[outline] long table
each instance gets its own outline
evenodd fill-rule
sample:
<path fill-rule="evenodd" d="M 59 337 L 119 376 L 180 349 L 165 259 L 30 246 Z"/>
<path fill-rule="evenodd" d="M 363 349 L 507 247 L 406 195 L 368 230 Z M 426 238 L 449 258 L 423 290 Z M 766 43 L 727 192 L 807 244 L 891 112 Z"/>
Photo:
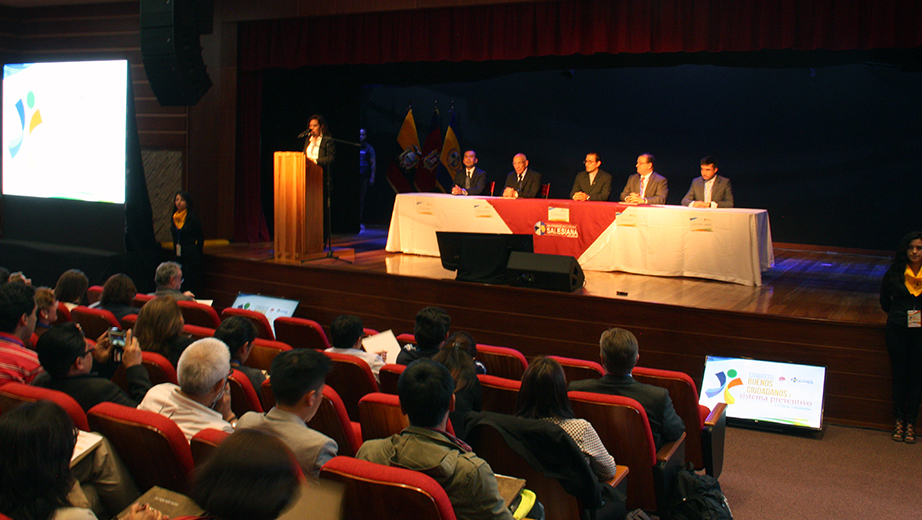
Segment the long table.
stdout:
<path fill-rule="evenodd" d="M 761 285 L 761 272 L 774 266 L 774 258 L 767 210 L 749 209 L 703 209 L 680 206 L 637 206 L 619 203 L 537 199 L 507 199 L 496 197 L 470 197 L 423 193 L 397 194 L 390 224 L 386 251 L 421 255 L 440 256 L 435 231 L 534 234 L 535 253 L 568 255 L 576 258 L 584 270 L 625 272 L 648 275 L 697 277 L 755 286 Z"/>

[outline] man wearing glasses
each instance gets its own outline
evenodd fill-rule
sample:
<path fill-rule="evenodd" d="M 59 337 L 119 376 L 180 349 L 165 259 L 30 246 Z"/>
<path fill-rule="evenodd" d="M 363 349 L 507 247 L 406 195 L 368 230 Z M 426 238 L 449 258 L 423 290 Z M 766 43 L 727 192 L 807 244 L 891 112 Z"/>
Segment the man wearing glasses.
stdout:
<path fill-rule="evenodd" d="M 100 337 L 95 347 L 91 347 L 75 323 L 67 323 L 53 327 L 40 337 L 36 347 L 39 359 L 48 374 L 37 377 L 35 384 L 66 393 L 75 399 L 85 411 L 102 402 L 111 402 L 136 408 L 152 385 L 147 370 L 142 364 L 141 350 L 137 340 L 131 336 L 131 331 L 127 332 L 121 362 L 124 367 L 131 395 L 127 394 L 108 378 L 97 375 L 94 371 L 94 361 L 102 366 L 108 362 L 113 349 L 108 335 Z"/>
<path fill-rule="evenodd" d="M 607 201 L 610 195 L 612 178 L 610 174 L 600 169 L 601 161 L 599 154 L 595 152 L 588 153 L 584 161 L 585 171 L 579 172 L 576 176 L 573 187 L 570 194 L 571 198 L 576 201 Z"/>
<path fill-rule="evenodd" d="M 137 409 L 156 412 L 171 419 L 180 427 L 188 441 L 202 429 L 210 428 L 232 433 L 237 420 L 231 408 L 231 401 L 227 381 L 232 372 L 229 349 L 223 342 L 214 338 L 204 338 L 190 344 L 183 352 L 177 363 L 177 375 L 179 386 L 171 383 L 160 384 L 150 389 Z"/>

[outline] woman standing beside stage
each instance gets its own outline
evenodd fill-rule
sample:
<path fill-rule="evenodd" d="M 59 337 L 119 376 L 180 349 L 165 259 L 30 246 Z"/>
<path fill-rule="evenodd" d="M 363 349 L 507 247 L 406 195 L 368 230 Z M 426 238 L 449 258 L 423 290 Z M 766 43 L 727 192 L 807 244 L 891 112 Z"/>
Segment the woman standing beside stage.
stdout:
<path fill-rule="evenodd" d="M 888 313 L 885 332 L 887 346 L 891 362 L 893 393 L 893 411 L 895 418 L 895 425 L 892 435 L 892 440 L 916 443 L 915 424 L 922 401 L 922 232 L 915 231 L 906 235 L 902 240 L 891 265 L 883 278 L 880 297 L 881 308 Z"/>
<path fill-rule="evenodd" d="M 177 261 L 182 266 L 184 278 L 183 286 L 195 294 L 200 294 L 201 274 L 201 265 L 203 254 L 204 235 L 201 223 L 198 217 L 192 210 L 192 200 L 188 193 L 179 190 L 174 197 L 174 212 L 171 219 L 171 229 L 173 240 L 174 253 Z"/>

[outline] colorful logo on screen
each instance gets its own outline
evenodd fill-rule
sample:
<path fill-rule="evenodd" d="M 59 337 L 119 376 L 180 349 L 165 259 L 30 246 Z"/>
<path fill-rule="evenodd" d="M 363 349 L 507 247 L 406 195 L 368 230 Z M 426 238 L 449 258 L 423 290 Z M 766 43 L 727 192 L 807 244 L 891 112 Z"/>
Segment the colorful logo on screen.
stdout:
<path fill-rule="evenodd" d="M 14 137 L 9 144 L 9 151 L 14 159 L 20 150 L 25 138 L 26 132 L 26 108 L 23 103 L 23 99 L 19 99 L 14 105 L 18 114 L 20 120 L 21 128 L 19 135 Z M 28 109 L 32 112 L 29 123 L 28 131 L 29 135 L 42 121 L 40 110 L 34 109 L 35 105 L 35 96 L 33 92 L 29 91 L 25 99 Z"/>
<path fill-rule="evenodd" d="M 730 393 L 730 389 L 743 384 L 740 378 L 737 377 L 737 371 L 734 369 L 729 369 L 726 374 L 722 372 L 715 374 L 720 386 L 704 391 L 708 398 L 712 398 L 722 392 L 724 393 L 724 401 L 729 405 L 735 403 L 735 400 Z M 731 378 L 728 384 L 728 378 Z"/>

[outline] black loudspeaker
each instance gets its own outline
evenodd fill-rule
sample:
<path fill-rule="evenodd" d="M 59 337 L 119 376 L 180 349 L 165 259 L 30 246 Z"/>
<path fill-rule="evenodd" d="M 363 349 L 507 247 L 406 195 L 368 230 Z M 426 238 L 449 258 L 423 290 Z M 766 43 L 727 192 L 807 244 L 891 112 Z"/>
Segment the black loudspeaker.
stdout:
<path fill-rule="evenodd" d="M 507 266 L 507 273 L 512 280 L 510 285 L 525 287 L 570 292 L 582 287 L 585 277 L 577 260 L 571 256 L 528 253 L 513 251 L 510 255 Z"/>
<path fill-rule="evenodd" d="M 506 285 L 509 281 L 506 268 L 510 253 L 509 238 L 514 235 L 495 235 L 485 234 L 480 236 L 472 235 L 460 241 L 458 270 L 456 280 L 479 283 Z"/>
<path fill-rule="evenodd" d="M 194 106 L 212 86 L 201 53 L 200 34 L 211 32 L 213 5 L 210 1 L 194 0 L 141 0 L 141 49 L 146 72 L 151 88 L 162 106 Z"/>

